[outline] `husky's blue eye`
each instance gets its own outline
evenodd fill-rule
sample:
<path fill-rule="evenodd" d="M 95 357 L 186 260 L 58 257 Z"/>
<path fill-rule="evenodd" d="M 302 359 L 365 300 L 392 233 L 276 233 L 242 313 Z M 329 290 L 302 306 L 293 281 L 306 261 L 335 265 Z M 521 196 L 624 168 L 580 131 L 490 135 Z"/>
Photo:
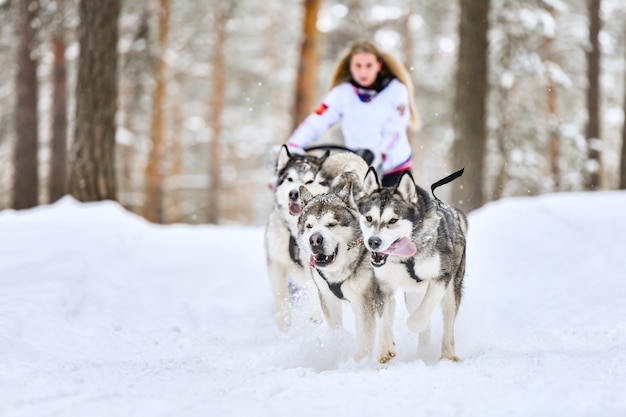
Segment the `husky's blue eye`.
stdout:
<path fill-rule="evenodd" d="M 389 224 L 395 224 L 398 220 L 397 218 L 393 218 L 389 220 Z"/>
<path fill-rule="evenodd" d="M 370 216 L 366 216 L 365 218 L 366 222 L 371 223 L 372 221 L 372 217 Z"/>

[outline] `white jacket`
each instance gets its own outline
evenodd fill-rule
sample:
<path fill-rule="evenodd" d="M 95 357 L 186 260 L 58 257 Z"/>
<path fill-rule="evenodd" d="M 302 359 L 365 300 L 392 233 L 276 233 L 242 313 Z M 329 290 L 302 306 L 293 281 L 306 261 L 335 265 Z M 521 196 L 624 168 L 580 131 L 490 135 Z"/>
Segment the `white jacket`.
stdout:
<path fill-rule="evenodd" d="M 382 167 L 383 175 L 396 171 L 400 167 L 410 167 L 411 155 L 411 149 L 407 135 L 407 128 L 410 115 L 407 87 L 395 78 L 387 86 L 368 102 L 361 101 L 353 85 L 347 82 L 334 87 L 324 99 L 321 105 L 299 125 L 288 140 L 287 144 L 293 147 L 306 148 L 312 145 L 324 133 L 341 119 L 341 125 L 345 146 L 350 149 L 360 149 L 364 148 L 384 154 L 384 161 Z"/>

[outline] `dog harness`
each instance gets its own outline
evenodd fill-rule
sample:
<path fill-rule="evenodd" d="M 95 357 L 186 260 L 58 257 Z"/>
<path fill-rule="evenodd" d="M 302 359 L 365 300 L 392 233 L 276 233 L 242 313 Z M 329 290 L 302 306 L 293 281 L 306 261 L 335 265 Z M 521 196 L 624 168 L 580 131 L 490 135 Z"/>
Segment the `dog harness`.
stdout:
<path fill-rule="evenodd" d="M 337 298 L 341 300 L 345 300 L 341 287 L 342 285 L 345 281 L 344 281 L 337 283 L 333 283 L 329 282 L 325 275 L 319 270 L 321 269 L 315 268 L 318 273 L 324 280 L 327 284 L 330 290 Z"/>
<path fill-rule="evenodd" d="M 318 273 L 326 283 L 331 291 L 338 299 L 342 300 L 346 300 L 343 294 L 341 287 L 346 281 L 350 279 L 353 275 L 349 276 L 349 277 L 342 281 L 337 283 L 331 283 L 319 268 L 315 268 Z M 355 264 L 358 265 L 362 262 L 365 255 L 367 251 L 363 251 L 360 255 Z M 359 245 L 359 239 L 354 241 L 355 245 L 348 249 L 348 250 L 355 247 Z M 360 241 L 362 245 L 362 237 Z"/>
<path fill-rule="evenodd" d="M 296 240 L 294 236 L 290 234 L 289 245 L 289 254 L 292 261 L 299 266 L 303 266 L 300 260 L 300 252 L 299 247 Z"/>
<path fill-rule="evenodd" d="M 413 257 L 409 257 L 406 261 L 402 261 L 402 262 L 405 266 L 407 270 L 408 275 L 418 283 L 423 281 L 415 272 L 415 261 Z"/>

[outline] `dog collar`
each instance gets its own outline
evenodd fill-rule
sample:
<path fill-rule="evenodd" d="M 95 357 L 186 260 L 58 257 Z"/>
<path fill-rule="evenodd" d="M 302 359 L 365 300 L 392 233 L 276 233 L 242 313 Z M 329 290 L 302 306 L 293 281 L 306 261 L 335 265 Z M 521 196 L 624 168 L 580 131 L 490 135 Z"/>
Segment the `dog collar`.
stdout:
<path fill-rule="evenodd" d="M 348 243 L 347 246 L 347 250 L 349 250 L 359 246 L 363 244 L 364 243 L 363 236 L 360 236 L 360 237 L 353 241 Z"/>

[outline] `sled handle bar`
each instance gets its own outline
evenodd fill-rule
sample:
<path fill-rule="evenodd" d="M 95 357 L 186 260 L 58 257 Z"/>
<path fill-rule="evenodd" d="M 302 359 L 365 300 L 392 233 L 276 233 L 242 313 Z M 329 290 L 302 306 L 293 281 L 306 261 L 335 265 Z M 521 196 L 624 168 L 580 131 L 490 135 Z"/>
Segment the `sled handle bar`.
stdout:
<path fill-rule="evenodd" d="M 346 147 L 340 145 L 330 144 L 325 144 L 323 145 L 318 145 L 310 147 L 304 149 L 307 153 L 308 151 L 321 150 L 339 150 L 346 151 L 354 153 L 358 153 L 353 150 Z"/>

